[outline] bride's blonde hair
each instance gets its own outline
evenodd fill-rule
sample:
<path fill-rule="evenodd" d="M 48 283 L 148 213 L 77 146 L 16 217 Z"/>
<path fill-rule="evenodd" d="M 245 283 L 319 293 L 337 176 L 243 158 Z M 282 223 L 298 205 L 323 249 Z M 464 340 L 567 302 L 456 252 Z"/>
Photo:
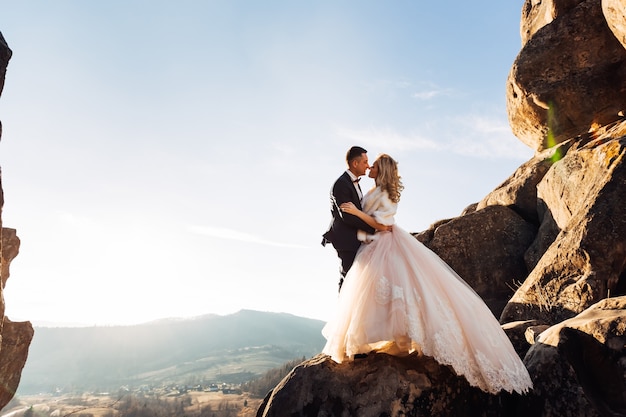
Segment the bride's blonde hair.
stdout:
<path fill-rule="evenodd" d="M 378 164 L 378 174 L 375 181 L 377 185 L 387 192 L 392 202 L 399 203 L 401 192 L 404 188 L 404 187 L 401 181 L 401 177 L 398 172 L 398 165 L 396 161 L 387 154 L 380 154 L 376 160 Z"/>

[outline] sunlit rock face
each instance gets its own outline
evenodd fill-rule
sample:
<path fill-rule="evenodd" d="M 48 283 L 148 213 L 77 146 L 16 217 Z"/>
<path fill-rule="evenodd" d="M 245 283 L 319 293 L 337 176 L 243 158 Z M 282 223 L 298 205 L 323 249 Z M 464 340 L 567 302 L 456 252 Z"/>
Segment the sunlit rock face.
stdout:
<path fill-rule="evenodd" d="M 602 9 L 608 25 L 614 35 L 626 49 L 626 0 L 602 0 Z"/>
<path fill-rule="evenodd" d="M 15 230 L 2 227 L 1 209 L 5 203 L 1 185 L 1 172 L 0 174 L 0 409 L 4 407 L 13 397 L 19 383 L 22 371 L 28 355 L 28 349 L 34 333 L 31 322 L 12 322 L 4 315 L 5 305 L 3 293 L 9 274 L 10 263 L 18 255 L 20 242 Z M 12 53 L 2 35 L 0 33 L 0 95 L 4 86 L 6 70 Z M 2 132 L 0 124 L 0 137 Z"/>
<path fill-rule="evenodd" d="M 524 143 L 535 150 L 542 150 L 581 134 L 619 120 L 626 109 L 626 50 L 607 24 L 600 0 L 539 2 L 526 0 L 521 27 L 524 43 L 509 73 L 506 90 L 508 116 L 513 133 Z"/>
<path fill-rule="evenodd" d="M 426 230 L 413 235 L 451 265 L 491 307 L 528 369 L 535 387 L 529 394 L 512 398 L 482 397 L 434 362 L 422 357 L 394 358 L 387 355 L 369 355 L 365 360 L 339 366 L 321 355 L 297 367 L 267 398 L 257 415 L 439 415 L 462 416 L 471 409 L 476 416 L 561 416 L 586 417 L 626 415 L 626 117 L 626 0 L 527 0 L 523 6 L 521 24 L 522 48 L 511 69 L 506 88 L 508 114 L 512 130 L 521 141 L 536 151 L 535 155 L 477 203 L 472 201 L 458 217 L 436 221 Z M 455 398 L 472 406 L 456 408 Z M 438 397 L 445 391 L 450 397 Z"/>
<path fill-rule="evenodd" d="M 585 0 L 564 0 L 532 1 L 525 1 L 522 11 L 520 26 L 520 34 L 523 46 L 540 29 L 550 23 L 558 17 L 564 15 Z"/>
<path fill-rule="evenodd" d="M 604 141 L 597 140 L 570 150 L 560 161 L 554 164 L 537 186 L 538 202 L 542 208 L 541 226 L 536 238 L 541 247 L 530 247 L 538 261 L 524 282 L 517 290 L 504 310 L 501 320 L 505 322 L 523 319 L 541 319 L 552 324 L 581 312 L 592 304 L 606 297 L 624 294 L 626 258 L 626 167 L 626 137 Z"/>
<path fill-rule="evenodd" d="M 626 325 L 626 296 L 602 300 L 575 317 L 548 328 L 537 337 L 525 358 L 525 363 L 533 380 L 535 388 L 520 406 L 519 415 L 554 415 L 623 416 L 626 411 L 626 386 L 624 382 L 624 374 L 626 370 L 626 336 L 624 332 Z M 581 387 L 586 395 L 580 395 Z"/>

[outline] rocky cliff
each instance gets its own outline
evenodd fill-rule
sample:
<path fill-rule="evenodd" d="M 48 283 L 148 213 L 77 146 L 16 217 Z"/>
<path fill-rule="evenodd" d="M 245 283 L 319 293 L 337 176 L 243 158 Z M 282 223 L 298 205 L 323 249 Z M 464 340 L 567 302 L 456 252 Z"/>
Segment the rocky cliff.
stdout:
<path fill-rule="evenodd" d="M 0 171 L 0 410 L 12 399 L 18 386 L 23 368 L 28 355 L 28 349 L 34 333 L 31 322 L 12 322 L 4 315 L 5 305 L 3 293 L 9 274 L 9 267 L 11 262 L 18 254 L 20 242 L 15 230 L 3 227 L 1 215 L 1 210 L 4 204 L 4 195 L 2 190 L 1 173 Z M 3 89 L 7 67 L 12 53 L 1 33 L 0 35 L 0 96 Z M 0 139 L 2 132 L 2 128 L 0 123 Z"/>
<path fill-rule="evenodd" d="M 296 367 L 266 398 L 257 416 L 590 416 L 626 416 L 626 121 L 626 0 L 525 0 L 521 15 L 522 48 L 513 64 L 506 84 L 507 108 L 512 132 L 537 153 L 481 201 L 469 205 L 459 217 L 440 221 L 415 236 L 449 263 L 486 301 L 503 326 L 528 369 L 535 387 L 527 396 L 487 395 L 470 387 L 452 371 L 423 356 L 397 358 L 381 353 L 338 366 L 322 354 Z"/>

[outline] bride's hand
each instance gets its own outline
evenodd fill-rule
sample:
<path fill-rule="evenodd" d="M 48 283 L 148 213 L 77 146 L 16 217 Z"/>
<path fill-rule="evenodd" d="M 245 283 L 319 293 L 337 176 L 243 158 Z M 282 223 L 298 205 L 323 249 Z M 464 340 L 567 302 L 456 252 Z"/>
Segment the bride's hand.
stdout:
<path fill-rule="evenodd" d="M 343 203 L 340 205 L 340 209 L 344 212 L 351 214 L 354 214 L 359 211 L 356 207 L 352 202 L 345 202 L 347 203 Z"/>

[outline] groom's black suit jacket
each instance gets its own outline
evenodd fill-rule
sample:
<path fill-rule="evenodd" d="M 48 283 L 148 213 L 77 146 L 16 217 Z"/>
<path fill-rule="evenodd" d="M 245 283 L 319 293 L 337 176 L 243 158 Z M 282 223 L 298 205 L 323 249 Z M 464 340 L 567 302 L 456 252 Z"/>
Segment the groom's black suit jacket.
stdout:
<path fill-rule="evenodd" d="M 351 202 L 361 211 L 361 203 L 357 192 L 351 178 L 346 171 L 336 181 L 333 186 L 330 197 L 331 203 L 331 210 L 333 219 L 328 230 L 323 236 L 322 246 L 328 242 L 332 243 L 334 247 L 337 251 L 357 251 L 361 243 L 357 238 L 357 230 L 362 230 L 372 234 L 376 231 L 357 216 L 340 211 L 339 207 L 342 203 Z"/>

